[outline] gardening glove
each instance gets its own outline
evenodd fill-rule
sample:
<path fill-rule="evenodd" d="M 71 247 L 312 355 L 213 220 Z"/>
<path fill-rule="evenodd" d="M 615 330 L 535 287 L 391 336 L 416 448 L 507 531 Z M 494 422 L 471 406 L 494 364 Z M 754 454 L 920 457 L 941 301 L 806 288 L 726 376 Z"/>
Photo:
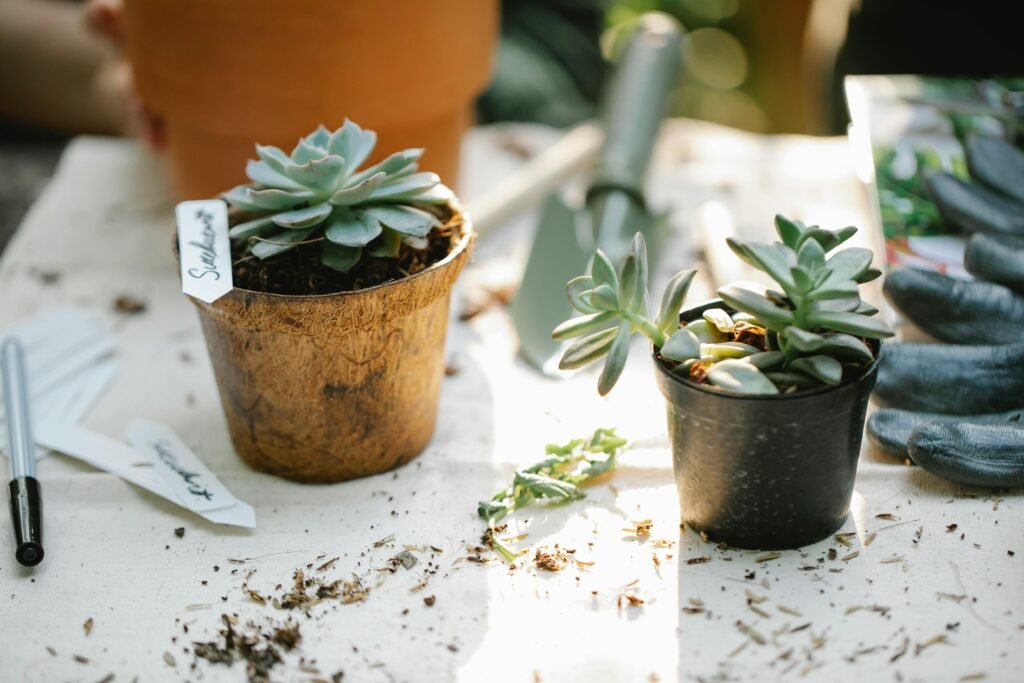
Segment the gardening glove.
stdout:
<path fill-rule="evenodd" d="M 1024 154 L 1009 144 L 993 138 L 973 138 L 965 146 L 972 177 L 985 183 L 966 182 L 944 173 L 925 180 L 936 204 L 947 219 L 972 233 L 965 255 L 965 267 L 978 280 L 964 281 L 931 271 L 907 268 L 889 274 L 884 292 L 893 305 L 925 332 L 948 344 L 893 344 L 883 348 L 875 397 L 885 408 L 874 413 L 868 421 L 868 437 L 882 449 L 903 455 L 936 475 L 958 482 L 986 486 L 1024 486 L 1024 237 Z"/>

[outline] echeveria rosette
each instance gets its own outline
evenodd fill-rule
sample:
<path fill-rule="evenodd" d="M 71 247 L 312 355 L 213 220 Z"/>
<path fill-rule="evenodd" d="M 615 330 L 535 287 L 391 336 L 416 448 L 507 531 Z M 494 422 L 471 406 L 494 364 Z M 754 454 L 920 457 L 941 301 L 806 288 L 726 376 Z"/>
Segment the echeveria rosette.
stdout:
<path fill-rule="evenodd" d="M 782 242 L 750 243 L 731 238 L 726 241 L 737 256 L 775 280 L 781 291 L 756 292 L 735 284 L 718 289 L 718 294 L 727 305 L 750 316 L 769 331 L 770 352 L 779 351 L 771 363 L 758 368 L 779 388 L 812 384 L 838 385 L 842 381 L 844 365 L 863 365 L 872 361 L 874 354 L 863 339 L 881 339 L 894 335 L 888 325 L 873 317 L 878 311 L 859 297 L 859 286 L 881 276 L 881 271 L 871 268 L 872 252 L 868 249 L 852 247 L 827 255 L 857 232 L 852 226 L 832 232 L 778 215 L 774 222 Z"/>
<path fill-rule="evenodd" d="M 408 149 L 392 154 L 378 164 L 359 170 L 376 145 L 377 134 L 347 120 L 333 133 L 321 125 L 316 131 L 301 139 L 289 155 L 277 147 L 256 145 L 258 159 L 247 162 L 246 173 L 251 183 L 235 187 L 221 196 L 232 206 L 257 216 L 230 228 L 229 237 L 242 245 L 242 251 L 262 260 L 277 256 L 303 243 L 318 241 L 322 244 L 321 260 L 324 264 L 343 273 L 351 269 L 367 249 L 373 256 L 396 257 L 403 241 L 416 248 L 425 248 L 427 234 L 441 223 L 434 214 L 419 207 L 446 204 L 454 195 L 434 173 L 418 172 L 417 163 L 424 149 Z"/>

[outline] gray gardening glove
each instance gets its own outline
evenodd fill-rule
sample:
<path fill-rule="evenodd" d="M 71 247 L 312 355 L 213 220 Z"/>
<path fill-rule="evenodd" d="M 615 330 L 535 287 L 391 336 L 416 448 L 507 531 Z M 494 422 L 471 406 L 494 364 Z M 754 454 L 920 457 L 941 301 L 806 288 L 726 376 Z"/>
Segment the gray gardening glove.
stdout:
<path fill-rule="evenodd" d="M 982 486 L 1024 486 L 1024 248 L 1024 154 L 1005 142 L 987 138 L 967 141 L 968 162 L 973 177 L 985 181 L 988 187 L 942 175 L 929 178 L 927 183 L 939 209 L 947 219 L 973 233 L 965 257 L 965 266 L 978 280 L 963 281 L 930 271 L 906 269 L 889 274 L 884 291 L 891 303 L 920 328 L 947 344 L 890 344 L 883 349 L 875 398 L 884 407 L 869 418 L 868 436 L 879 448 L 908 457 L 928 471 L 950 480 Z"/>

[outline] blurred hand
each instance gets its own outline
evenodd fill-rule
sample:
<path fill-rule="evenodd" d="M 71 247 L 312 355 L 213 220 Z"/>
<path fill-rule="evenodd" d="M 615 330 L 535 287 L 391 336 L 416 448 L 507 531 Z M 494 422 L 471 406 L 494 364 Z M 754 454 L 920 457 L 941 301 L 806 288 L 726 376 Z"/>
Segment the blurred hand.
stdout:
<path fill-rule="evenodd" d="M 165 143 L 165 131 L 163 119 L 145 106 L 135 91 L 131 66 L 122 53 L 117 59 L 106 65 L 97 73 L 95 85 L 101 96 L 123 100 L 129 112 L 127 133 L 137 136 L 152 149 L 161 149 Z M 105 39 L 120 51 L 124 47 L 123 0 L 88 0 L 84 10 L 86 24 L 95 34 Z"/>

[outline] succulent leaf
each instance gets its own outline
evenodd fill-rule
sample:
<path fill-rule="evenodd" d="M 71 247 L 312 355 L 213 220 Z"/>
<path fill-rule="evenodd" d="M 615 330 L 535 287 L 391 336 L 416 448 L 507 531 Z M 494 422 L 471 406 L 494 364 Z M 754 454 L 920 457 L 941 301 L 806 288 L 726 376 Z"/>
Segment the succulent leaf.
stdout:
<path fill-rule="evenodd" d="M 622 303 L 631 310 L 646 312 L 648 277 L 648 266 L 647 245 L 642 232 L 636 232 L 632 240 L 630 253 L 635 256 L 636 268 L 636 286 L 629 300 Z"/>
<path fill-rule="evenodd" d="M 350 247 L 338 245 L 326 240 L 321 253 L 321 262 L 325 265 L 339 272 L 348 272 L 358 261 L 362 255 L 363 249 L 359 247 Z"/>
<path fill-rule="evenodd" d="M 696 335 L 686 327 L 677 329 L 660 349 L 660 354 L 664 357 L 674 361 L 680 362 L 700 357 L 702 345 Z"/>
<path fill-rule="evenodd" d="M 286 190 L 302 190 L 303 186 L 299 183 L 287 177 L 284 173 L 277 170 L 265 161 L 248 160 L 246 166 L 246 176 L 253 182 L 265 186 L 274 187 Z"/>
<path fill-rule="evenodd" d="M 430 172 L 422 172 L 409 175 L 391 182 L 386 182 L 374 190 L 370 197 L 371 200 L 377 201 L 410 199 L 440 183 L 440 179 L 437 174 Z"/>
<path fill-rule="evenodd" d="M 606 284 L 615 289 L 619 289 L 619 280 L 614 267 L 606 255 L 599 248 L 594 254 L 591 265 L 591 275 L 597 285 Z"/>
<path fill-rule="evenodd" d="M 587 335 L 607 329 L 615 324 L 617 318 L 614 312 L 605 311 L 597 313 L 572 318 L 558 325 L 552 332 L 552 339 L 557 340 L 566 340 L 574 337 Z"/>
<path fill-rule="evenodd" d="M 874 268 L 867 268 L 856 280 L 858 284 L 864 284 L 873 281 L 882 275 L 882 271 Z"/>
<path fill-rule="evenodd" d="M 617 293 L 609 284 L 601 284 L 594 288 L 590 296 L 591 303 L 595 308 L 606 311 L 615 311 L 619 309 L 619 302 Z"/>
<path fill-rule="evenodd" d="M 700 344 L 700 357 L 710 357 L 718 360 L 728 358 L 743 358 L 757 353 L 761 350 L 751 345 L 738 342 L 723 342 L 714 344 Z"/>
<path fill-rule="evenodd" d="M 810 305 L 809 310 L 814 311 L 853 312 L 857 310 L 861 302 L 859 295 L 853 295 L 835 299 L 814 300 Z"/>
<path fill-rule="evenodd" d="M 720 308 L 712 308 L 705 311 L 702 316 L 704 320 L 713 325 L 722 333 L 729 333 L 733 331 L 735 324 L 730 315 L 724 310 Z"/>
<path fill-rule="evenodd" d="M 327 151 L 323 148 L 312 144 L 303 137 L 293 149 L 290 155 L 293 165 L 301 165 L 324 156 Z"/>
<path fill-rule="evenodd" d="M 289 251 L 308 238 L 316 228 L 299 229 L 301 230 L 286 230 L 273 234 L 266 238 L 258 238 L 251 248 L 252 254 L 258 258 L 265 259 Z"/>
<path fill-rule="evenodd" d="M 336 212 L 329 223 L 324 233 L 327 240 L 337 245 L 351 247 L 363 247 L 380 235 L 383 228 L 378 220 L 362 212 Z"/>
<path fill-rule="evenodd" d="M 830 276 L 822 285 L 809 293 L 809 299 L 816 301 L 855 298 L 859 299 L 859 292 L 856 281 L 850 280 L 837 280 Z"/>
<path fill-rule="evenodd" d="M 377 134 L 373 131 L 367 131 L 348 119 L 347 118 L 339 129 L 329 136 L 326 146 L 328 152 L 342 157 L 346 162 L 346 171 L 350 172 L 359 167 L 365 162 L 375 146 L 377 139 Z"/>
<path fill-rule="evenodd" d="M 834 232 L 834 234 L 837 240 L 836 246 L 841 245 L 855 235 L 859 230 L 854 226 L 847 226 Z"/>
<path fill-rule="evenodd" d="M 667 335 L 679 327 L 679 317 L 681 308 L 696 273 L 693 268 L 676 274 L 667 284 L 663 294 L 656 324 L 659 329 Z"/>
<path fill-rule="evenodd" d="M 795 251 L 799 240 L 803 230 L 802 226 L 778 213 L 775 217 L 775 226 L 782 243 Z"/>
<path fill-rule="evenodd" d="M 439 226 L 440 222 L 434 215 L 420 209 L 408 206 L 398 205 L 369 206 L 363 211 L 372 216 L 387 227 L 404 234 L 420 237 L 426 236 L 433 228 Z"/>
<path fill-rule="evenodd" d="M 285 167 L 293 163 L 289 155 L 279 148 L 274 146 L 267 146 L 256 144 L 255 149 L 260 160 L 267 164 L 270 168 L 283 176 Z"/>
<path fill-rule="evenodd" d="M 718 290 L 720 297 L 731 307 L 751 314 L 761 321 L 770 329 L 780 331 L 789 325 L 793 324 L 794 320 L 792 312 L 773 303 L 765 296 L 756 293 L 737 285 L 728 285 Z"/>
<path fill-rule="evenodd" d="M 272 218 L 273 222 L 282 227 L 295 229 L 312 227 L 324 221 L 332 212 L 332 207 L 328 202 L 276 214 Z"/>
<path fill-rule="evenodd" d="M 866 302 L 862 300 L 858 306 L 855 310 L 856 313 L 863 315 L 869 316 L 873 316 L 879 313 L 879 309 Z"/>
<path fill-rule="evenodd" d="M 311 145 L 325 150 L 330 139 L 330 133 L 322 123 L 314 131 L 305 137 L 306 142 Z"/>
<path fill-rule="evenodd" d="M 614 327 L 581 338 L 566 349 L 559 363 L 559 368 L 565 370 L 577 369 L 599 359 L 607 353 L 619 332 L 619 327 Z"/>
<path fill-rule="evenodd" d="M 707 380 L 713 385 L 737 393 L 770 395 L 778 393 L 778 388 L 752 364 L 743 360 L 730 359 L 717 362 L 707 370 Z"/>
<path fill-rule="evenodd" d="M 315 197 L 315 193 L 309 190 L 295 191 L 282 190 L 274 188 L 259 189 L 245 188 L 244 194 L 248 201 L 259 209 L 266 210 L 289 210 L 300 206 Z"/>
<path fill-rule="evenodd" d="M 794 292 L 798 294 L 804 294 L 814 289 L 814 283 L 809 272 L 804 268 L 800 266 L 794 266 L 790 268 L 790 273 L 794 286 Z"/>
<path fill-rule="evenodd" d="M 789 368 L 796 371 L 805 373 L 828 385 L 837 385 L 841 382 L 842 374 L 842 365 L 836 359 L 826 355 L 816 355 L 796 359 L 789 363 Z"/>
<path fill-rule="evenodd" d="M 804 232 L 798 242 L 797 251 L 799 251 L 807 241 L 813 241 L 817 242 L 824 252 L 828 252 L 838 246 L 839 241 L 835 234 L 829 231 L 813 226 Z"/>
<path fill-rule="evenodd" d="M 253 236 L 261 235 L 271 230 L 275 229 L 274 216 L 266 216 L 237 224 L 230 229 L 228 234 L 230 239 L 246 239 Z"/>
<path fill-rule="evenodd" d="M 623 372 L 628 357 L 631 334 L 631 328 L 629 322 L 623 321 L 618 327 L 616 335 L 608 352 L 604 367 L 598 381 L 598 393 L 603 396 L 611 390 Z"/>
<path fill-rule="evenodd" d="M 433 187 L 414 196 L 415 203 L 423 205 L 440 205 L 449 203 L 455 196 L 453 191 L 441 182 Z M 391 201 L 396 201 L 397 198 L 392 198 Z"/>
<path fill-rule="evenodd" d="M 700 343 L 715 343 L 725 341 L 728 337 L 715 326 L 703 319 L 687 322 L 685 328 L 695 335 Z"/>
<path fill-rule="evenodd" d="M 379 239 L 375 242 L 373 247 L 369 249 L 370 255 L 378 257 L 395 258 L 399 256 L 400 250 L 402 243 L 402 235 L 394 230 L 384 227 Z"/>
<path fill-rule="evenodd" d="M 738 254 L 749 264 L 770 276 L 786 290 L 793 288 L 794 284 L 790 271 L 796 260 L 791 249 L 783 245 L 773 244 L 750 243 L 742 242 L 733 238 L 726 238 L 734 252 Z"/>
<path fill-rule="evenodd" d="M 802 244 L 797 253 L 797 258 L 798 264 L 809 272 L 814 273 L 825 267 L 825 250 L 817 240 L 813 239 L 806 239 Z"/>
<path fill-rule="evenodd" d="M 753 365 L 763 372 L 777 369 L 782 367 L 786 359 L 785 353 L 778 351 L 763 351 L 746 356 L 744 360 Z"/>
<path fill-rule="evenodd" d="M 833 311 L 813 311 L 808 314 L 808 323 L 815 327 L 826 327 L 839 332 L 844 332 L 852 335 L 877 339 L 891 337 L 894 333 L 888 325 L 874 318 L 851 312 Z"/>
<path fill-rule="evenodd" d="M 567 292 L 570 303 L 576 310 L 582 313 L 594 313 L 597 309 L 590 303 L 589 294 L 594 287 L 594 282 L 592 277 L 588 275 L 575 277 L 567 283 Z M 583 294 L 587 294 L 587 299 L 583 298 Z"/>
<path fill-rule="evenodd" d="M 301 164 L 293 164 L 286 167 L 285 172 L 289 178 L 303 187 L 308 188 L 320 193 L 333 193 L 342 179 L 345 168 L 345 161 L 341 156 L 329 155 L 321 158 L 316 158 Z"/>
<path fill-rule="evenodd" d="M 837 252 L 827 260 L 827 265 L 831 273 L 829 277 L 829 281 L 848 280 L 855 280 L 863 274 L 869 267 L 873 258 L 872 252 L 868 249 L 852 247 Z"/>
<path fill-rule="evenodd" d="M 422 156 L 425 150 L 421 148 L 410 148 L 392 154 L 380 162 L 356 174 L 351 177 L 352 182 L 358 182 L 377 173 L 383 173 L 387 176 L 394 177 L 414 167 Z"/>
<path fill-rule="evenodd" d="M 387 176 L 383 173 L 377 173 L 353 185 L 333 193 L 330 199 L 331 203 L 337 206 L 351 206 L 361 204 L 369 200 L 374 191 L 381 186 Z"/>

